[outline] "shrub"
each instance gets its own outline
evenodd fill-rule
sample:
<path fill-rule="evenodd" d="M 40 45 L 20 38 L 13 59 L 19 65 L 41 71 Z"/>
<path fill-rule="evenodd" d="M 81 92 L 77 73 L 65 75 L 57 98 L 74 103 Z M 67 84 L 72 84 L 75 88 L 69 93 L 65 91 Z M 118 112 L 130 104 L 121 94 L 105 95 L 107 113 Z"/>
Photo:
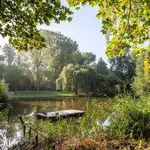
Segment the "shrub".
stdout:
<path fill-rule="evenodd" d="M 149 103 L 150 101 L 150 97 L 143 98 L 137 99 L 130 97 L 132 96 L 129 96 L 122 98 L 119 102 L 116 108 L 117 112 L 117 116 L 116 117 L 113 121 L 110 127 L 109 126 L 109 131 L 111 131 L 115 137 L 127 138 L 144 139 L 142 138 L 146 139 L 150 138 L 150 107 Z"/>
<path fill-rule="evenodd" d="M 6 101 L 8 98 L 8 86 L 5 81 L 6 80 L 0 80 L 0 102 L 6 102 Z"/>

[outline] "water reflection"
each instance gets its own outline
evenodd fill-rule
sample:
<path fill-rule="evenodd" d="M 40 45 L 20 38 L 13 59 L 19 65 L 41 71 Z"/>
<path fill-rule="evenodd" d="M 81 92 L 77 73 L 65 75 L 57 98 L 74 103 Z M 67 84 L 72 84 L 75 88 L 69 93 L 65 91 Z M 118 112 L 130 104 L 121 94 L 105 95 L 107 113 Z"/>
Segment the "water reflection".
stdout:
<path fill-rule="evenodd" d="M 11 128 L 7 127 L 6 127 L 2 129 L 0 129 L 0 147 L 2 150 L 6 150 L 14 145 L 20 141 L 20 136 L 21 138 L 22 133 L 19 129 L 19 125 L 17 123 L 13 128 L 13 130 L 11 131 L 8 130 Z"/>
<path fill-rule="evenodd" d="M 69 109 L 75 109 L 84 110 L 86 105 L 87 101 L 92 101 L 91 99 L 87 98 L 66 98 L 68 99 L 47 100 L 43 100 L 25 101 L 26 100 L 20 101 L 10 101 L 11 106 L 12 108 L 9 125 L 7 124 L 8 110 L 6 109 L 2 112 L 3 114 L 3 118 L 0 118 L 0 148 L 2 148 L 2 150 L 7 150 L 9 146 L 10 147 L 15 144 L 20 140 L 21 136 L 21 132 L 19 129 L 19 120 L 17 116 L 20 115 L 24 116 L 25 117 L 29 117 L 33 115 L 34 115 L 35 112 L 48 111 L 46 112 L 55 111 Z M 97 101 L 101 101 L 103 99 L 97 99 Z"/>

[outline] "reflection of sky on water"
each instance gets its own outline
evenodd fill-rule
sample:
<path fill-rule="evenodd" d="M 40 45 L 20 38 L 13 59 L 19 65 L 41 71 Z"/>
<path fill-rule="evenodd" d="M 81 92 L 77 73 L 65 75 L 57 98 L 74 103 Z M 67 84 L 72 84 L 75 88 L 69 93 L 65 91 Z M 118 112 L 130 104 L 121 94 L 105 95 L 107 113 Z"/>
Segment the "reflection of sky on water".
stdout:
<path fill-rule="evenodd" d="M 13 129 L 13 132 L 9 131 L 9 128 L 5 127 L 4 129 L 0 129 L 0 146 L 1 150 L 9 150 L 7 149 L 11 147 L 20 141 L 20 136 L 21 138 L 22 133 L 19 129 L 19 125 L 17 124 L 16 123 Z"/>

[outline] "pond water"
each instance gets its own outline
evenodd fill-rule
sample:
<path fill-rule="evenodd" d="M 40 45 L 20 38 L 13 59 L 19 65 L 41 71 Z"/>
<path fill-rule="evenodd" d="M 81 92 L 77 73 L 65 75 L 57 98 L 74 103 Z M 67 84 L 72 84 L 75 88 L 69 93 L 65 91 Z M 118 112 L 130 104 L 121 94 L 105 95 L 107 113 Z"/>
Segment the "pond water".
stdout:
<path fill-rule="evenodd" d="M 27 100 L 9 101 L 11 108 L 12 108 L 11 111 L 8 125 L 8 109 L 6 109 L 2 111 L 2 115 L 0 118 L 0 149 L 5 150 L 17 143 L 20 139 L 21 137 L 22 131 L 19 130 L 19 122 L 18 115 L 20 115 L 26 117 L 35 116 L 33 115 L 37 112 L 45 111 L 46 112 L 61 110 L 72 109 L 84 110 L 87 102 L 88 101 L 92 102 L 93 98 L 92 99 L 80 97 L 81 98 L 67 98 L 63 99 L 47 100 L 37 100 L 31 101 Z M 98 98 L 97 101 L 98 103 L 106 99 L 102 99 Z"/>

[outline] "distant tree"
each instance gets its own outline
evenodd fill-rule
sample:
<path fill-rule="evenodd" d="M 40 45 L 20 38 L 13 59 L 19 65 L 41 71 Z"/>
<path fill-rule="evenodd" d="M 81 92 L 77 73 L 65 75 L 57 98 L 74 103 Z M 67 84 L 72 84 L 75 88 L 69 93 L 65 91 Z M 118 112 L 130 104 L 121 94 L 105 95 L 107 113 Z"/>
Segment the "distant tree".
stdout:
<path fill-rule="evenodd" d="M 110 72 L 108 73 L 110 74 L 104 75 L 99 75 L 97 83 L 98 83 L 97 92 L 102 96 L 107 96 L 111 97 L 116 95 L 118 91 L 117 90 L 116 85 L 119 84 L 119 80 L 118 79 L 115 75 L 114 73 Z"/>
<path fill-rule="evenodd" d="M 4 69 L 4 64 L 0 63 L 0 81 L 3 77 Z"/>
<path fill-rule="evenodd" d="M 133 81 L 133 80 L 135 73 L 135 65 L 136 67 L 134 57 L 132 57 L 129 51 L 126 51 L 126 52 L 125 56 L 114 58 L 109 60 L 111 65 L 110 67 L 110 71 L 115 75 L 115 78 L 117 78 L 118 86 L 117 86 L 119 91 L 122 92 L 126 91 L 131 92 L 131 84 Z"/>
<path fill-rule="evenodd" d="M 105 75 L 106 75 L 110 72 L 109 71 L 107 67 L 107 64 L 105 62 L 101 57 L 96 65 L 96 69 L 98 74 Z"/>
<path fill-rule="evenodd" d="M 56 80 L 57 88 L 60 89 L 65 90 L 65 89 L 69 90 L 73 90 L 74 86 L 74 78 L 73 74 L 74 76 L 75 66 L 72 64 L 67 64 L 69 65 L 65 66 L 60 74 L 58 79 Z"/>
<path fill-rule="evenodd" d="M 19 69 L 18 68 L 17 66 L 13 65 L 10 67 L 11 66 L 6 66 L 4 72 L 3 77 L 9 85 L 9 89 L 15 91 L 18 89 L 19 89 L 20 80 L 22 79 L 23 71 Z"/>
<path fill-rule="evenodd" d="M 28 62 L 29 64 L 29 55 L 28 57 L 27 53 L 23 53 L 22 51 L 22 53 L 16 52 L 15 64 L 20 68 L 25 69 L 27 69 L 29 66 Z"/>
<path fill-rule="evenodd" d="M 57 76 L 56 76 L 55 72 L 54 72 L 50 70 L 48 69 L 50 68 L 45 68 L 45 70 L 43 72 L 44 79 L 42 80 L 43 82 L 41 84 L 41 88 L 47 90 L 52 90 L 52 91 L 56 90 L 56 80 Z"/>
<path fill-rule="evenodd" d="M 74 64 L 78 63 L 78 62 L 80 59 L 80 53 L 78 49 L 78 45 L 76 41 L 74 41 L 70 38 L 67 37 L 59 32 L 54 32 L 46 30 L 41 30 L 41 34 L 44 38 L 45 36 L 47 48 L 46 49 L 48 53 L 47 54 L 47 64 L 49 68 L 50 69 L 56 73 L 58 77 L 64 66 L 68 65 L 69 63 Z"/>
<path fill-rule="evenodd" d="M 11 65 L 14 63 L 16 55 L 15 51 L 16 50 L 12 48 L 9 44 L 5 44 L 3 48 L 2 49 L 3 54 L 5 62 L 6 62 L 6 64 L 10 66 Z"/>
<path fill-rule="evenodd" d="M 4 56 L 2 55 L 0 55 L 0 79 L 1 81 L 4 70 Z M 0 50 L 2 53 L 1 47 Z"/>
<path fill-rule="evenodd" d="M 97 76 L 96 72 L 92 67 L 82 66 L 70 64 L 63 68 L 63 70 L 59 76 L 60 77 L 56 80 L 56 84 L 59 90 L 60 89 L 62 88 L 63 90 L 68 89 L 66 90 L 71 90 L 75 91 L 76 95 L 78 94 L 78 90 L 80 90 L 86 93 L 87 95 L 90 91 L 91 92 L 95 93 L 96 91 L 96 80 Z"/>
<path fill-rule="evenodd" d="M 32 77 L 28 75 L 27 76 L 24 72 L 24 74 L 22 74 L 20 80 L 18 80 L 19 83 L 17 89 L 20 90 L 31 90 L 35 89 L 34 83 Z M 23 69 L 22 72 L 24 71 Z"/>
<path fill-rule="evenodd" d="M 94 93 L 92 94 L 95 95 L 97 88 L 97 74 L 94 68 L 90 67 L 82 67 L 81 66 L 80 71 L 78 74 L 78 79 L 79 77 L 78 82 L 79 86 L 83 92 L 87 93 L 86 94 L 87 96 L 90 92 Z"/>
<path fill-rule="evenodd" d="M 82 55 L 81 64 L 84 65 L 90 65 L 92 62 L 93 64 L 96 59 L 96 55 L 91 52 L 82 52 L 81 55 Z"/>
<path fill-rule="evenodd" d="M 29 56 L 31 62 L 30 66 L 31 65 L 33 75 L 35 79 L 35 83 L 37 91 L 39 91 L 41 83 L 43 79 L 43 70 L 45 69 L 46 65 L 46 54 L 47 54 L 46 50 L 33 50 L 35 51 L 30 51 Z"/>

